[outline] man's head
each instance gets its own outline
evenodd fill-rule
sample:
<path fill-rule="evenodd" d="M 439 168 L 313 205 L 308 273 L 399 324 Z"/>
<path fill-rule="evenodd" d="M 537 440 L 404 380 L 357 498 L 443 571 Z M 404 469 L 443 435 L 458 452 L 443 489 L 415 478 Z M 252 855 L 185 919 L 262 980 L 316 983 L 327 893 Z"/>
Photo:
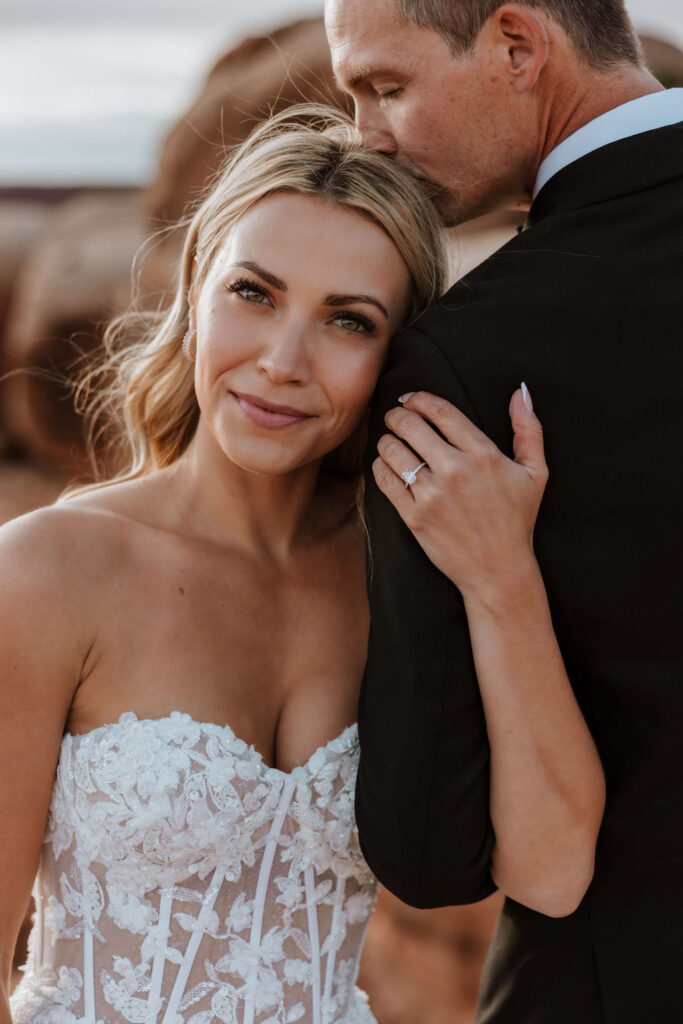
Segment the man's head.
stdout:
<path fill-rule="evenodd" d="M 448 223 L 473 217 L 503 203 L 526 203 L 542 156 L 563 136 L 564 120 L 570 125 L 578 103 L 590 108 L 590 96 L 601 79 L 607 82 L 626 68 L 639 68 L 640 50 L 622 0 L 527 0 L 519 3 L 502 0 L 326 0 L 326 21 L 334 65 L 339 82 L 354 98 L 358 125 L 369 147 L 386 152 L 441 187 L 440 204 Z"/>

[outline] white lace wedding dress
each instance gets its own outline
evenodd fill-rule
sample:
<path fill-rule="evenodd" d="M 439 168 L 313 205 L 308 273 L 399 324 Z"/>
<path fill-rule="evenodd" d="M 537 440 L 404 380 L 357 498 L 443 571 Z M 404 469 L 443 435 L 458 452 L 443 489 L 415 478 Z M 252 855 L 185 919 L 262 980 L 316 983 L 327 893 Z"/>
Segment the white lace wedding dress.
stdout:
<path fill-rule="evenodd" d="M 34 892 L 37 910 L 24 977 L 11 998 L 14 1024 L 213 1024 L 373 1024 L 366 997 L 354 987 L 365 929 L 376 897 L 376 884 L 359 851 L 353 808 L 358 749 L 356 726 L 350 727 L 289 774 L 273 768 L 226 727 L 198 723 L 180 712 L 159 720 L 140 720 L 128 712 L 117 723 L 63 739 L 43 854 Z"/>

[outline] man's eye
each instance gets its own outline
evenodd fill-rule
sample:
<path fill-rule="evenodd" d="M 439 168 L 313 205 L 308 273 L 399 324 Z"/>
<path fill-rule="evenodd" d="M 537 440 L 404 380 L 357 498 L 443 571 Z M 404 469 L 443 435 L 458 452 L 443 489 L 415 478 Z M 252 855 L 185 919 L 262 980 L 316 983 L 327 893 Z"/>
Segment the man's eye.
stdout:
<path fill-rule="evenodd" d="M 380 102 L 384 102 L 396 98 L 400 94 L 402 90 L 398 87 L 396 88 L 384 91 L 378 91 L 378 94 Z"/>

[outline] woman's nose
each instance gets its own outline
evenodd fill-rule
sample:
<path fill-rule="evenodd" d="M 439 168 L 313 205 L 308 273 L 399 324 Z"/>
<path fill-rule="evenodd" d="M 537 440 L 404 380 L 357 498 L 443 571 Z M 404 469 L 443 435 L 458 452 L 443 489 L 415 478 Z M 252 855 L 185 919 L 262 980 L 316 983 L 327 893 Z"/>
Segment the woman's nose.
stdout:
<path fill-rule="evenodd" d="M 275 383 L 307 383 L 310 379 L 310 366 L 308 356 L 306 330 L 304 324 L 290 324 L 279 329 L 275 329 L 269 339 L 269 343 L 262 352 L 258 360 L 258 368 Z"/>

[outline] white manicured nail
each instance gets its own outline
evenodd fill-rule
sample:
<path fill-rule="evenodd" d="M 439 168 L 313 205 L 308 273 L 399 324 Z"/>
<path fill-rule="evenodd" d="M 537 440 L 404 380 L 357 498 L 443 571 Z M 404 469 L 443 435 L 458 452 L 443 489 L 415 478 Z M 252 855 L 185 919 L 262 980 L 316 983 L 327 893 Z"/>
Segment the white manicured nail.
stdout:
<path fill-rule="evenodd" d="M 526 384 L 522 381 L 521 388 L 525 407 L 529 412 L 533 412 L 533 404 L 530 393 L 528 389 Z"/>

